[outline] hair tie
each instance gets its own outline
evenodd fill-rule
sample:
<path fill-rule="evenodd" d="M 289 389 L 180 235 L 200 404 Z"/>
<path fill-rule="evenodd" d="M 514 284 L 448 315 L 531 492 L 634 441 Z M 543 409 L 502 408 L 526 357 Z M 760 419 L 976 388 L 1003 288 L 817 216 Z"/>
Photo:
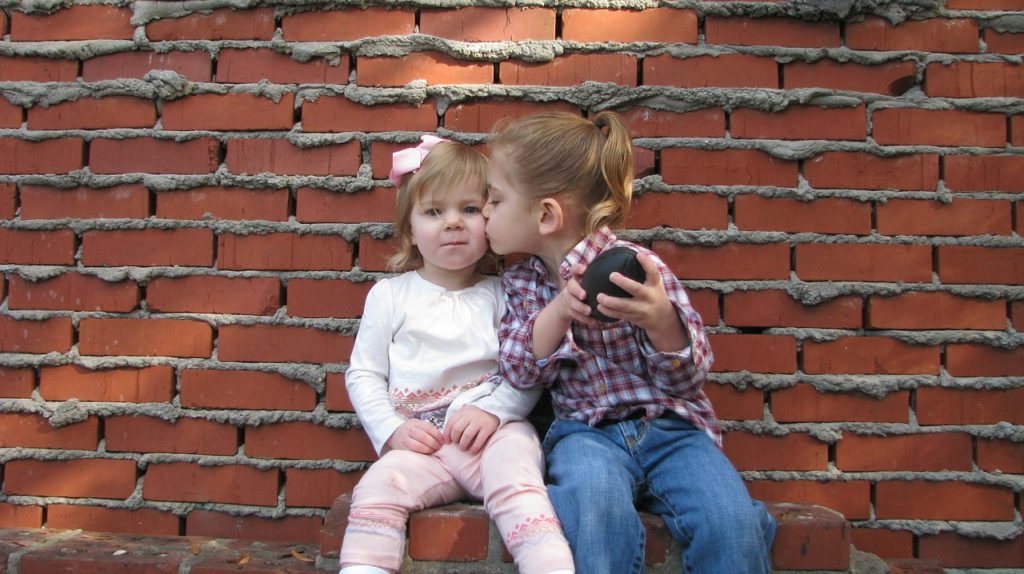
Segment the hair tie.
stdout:
<path fill-rule="evenodd" d="M 449 140 L 429 135 L 422 135 L 420 144 L 414 148 L 408 148 L 393 153 L 393 164 L 388 178 L 397 186 L 401 185 L 402 176 L 409 173 L 414 173 L 420 168 L 421 164 L 433 147 L 442 142 L 451 142 Z"/>

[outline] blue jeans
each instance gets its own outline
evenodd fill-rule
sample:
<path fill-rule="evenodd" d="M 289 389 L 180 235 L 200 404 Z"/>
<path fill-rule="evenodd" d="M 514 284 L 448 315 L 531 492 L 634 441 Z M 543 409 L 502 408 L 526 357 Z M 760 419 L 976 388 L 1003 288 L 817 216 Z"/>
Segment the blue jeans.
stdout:
<path fill-rule="evenodd" d="M 563 419 L 555 420 L 543 441 L 548 467 L 549 494 L 573 551 L 577 574 L 620 574 L 644 572 L 645 531 L 636 510 L 638 506 L 663 518 L 672 535 L 683 548 L 683 573 L 734 574 L 770 573 L 770 551 L 777 525 L 762 503 L 752 500 L 739 474 L 709 436 L 672 413 L 651 421 L 629 420 L 600 427 Z"/>

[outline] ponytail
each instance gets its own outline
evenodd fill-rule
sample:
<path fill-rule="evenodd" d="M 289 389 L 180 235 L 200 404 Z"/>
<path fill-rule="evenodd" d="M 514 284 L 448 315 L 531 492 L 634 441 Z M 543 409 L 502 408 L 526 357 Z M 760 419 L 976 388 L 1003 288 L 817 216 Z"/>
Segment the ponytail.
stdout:
<path fill-rule="evenodd" d="M 628 127 L 620 116 L 614 112 L 602 111 L 595 116 L 593 123 L 599 129 L 608 129 L 599 159 L 601 175 L 603 180 L 603 195 L 589 211 L 586 226 L 588 233 L 604 226 L 615 226 L 623 222 L 628 216 L 631 205 L 633 174 L 632 143 Z"/>

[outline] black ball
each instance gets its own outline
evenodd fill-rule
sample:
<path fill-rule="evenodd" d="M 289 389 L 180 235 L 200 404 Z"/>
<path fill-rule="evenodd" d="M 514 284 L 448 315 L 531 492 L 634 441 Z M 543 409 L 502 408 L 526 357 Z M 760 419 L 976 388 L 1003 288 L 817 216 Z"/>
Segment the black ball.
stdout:
<path fill-rule="evenodd" d="M 613 322 L 617 320 L 606 316 L 598 311 L 597 294 L 602 293 L 615 297 L 623 297 L 628 298 L 632 296 L 609 280 L 610 275 L 616 271 L 633 280 L 642 283 L 646 280 L 646 273 L 636 257 L 636 251 L 627 247 L 614 247 L 601 253 L 589 264 L 581 280 L 581 285 L 586 292 L 586 302 L 592 310 L 591 316 L 601 322 Z"/>

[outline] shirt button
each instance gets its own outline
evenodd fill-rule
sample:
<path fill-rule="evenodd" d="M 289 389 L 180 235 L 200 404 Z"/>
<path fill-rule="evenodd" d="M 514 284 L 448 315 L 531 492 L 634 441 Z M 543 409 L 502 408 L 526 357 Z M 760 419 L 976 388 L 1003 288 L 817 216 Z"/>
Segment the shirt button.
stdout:
<path fill-rule="evenodd" d="M 682 364 L 680 360 L 676 359 L 675 359 L 671 361 L 671 366 L 674 368 L 679 368 Z"/>
<path fill-rule="evenodd" d="M 603 384 L 599 384 L 598 389 L 599 393 L 603 394 L 607 392 L 607 385 L 602 383 Z"/>

